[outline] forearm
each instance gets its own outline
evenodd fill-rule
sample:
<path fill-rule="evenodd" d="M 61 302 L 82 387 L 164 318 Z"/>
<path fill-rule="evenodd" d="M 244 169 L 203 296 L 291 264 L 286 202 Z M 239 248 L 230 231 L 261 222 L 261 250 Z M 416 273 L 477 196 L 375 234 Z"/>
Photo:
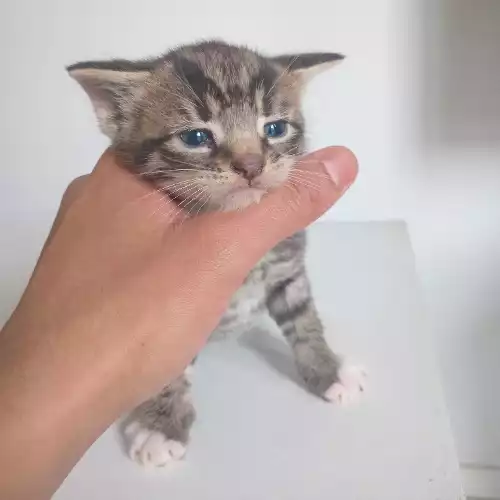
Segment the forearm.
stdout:
<path fill-rule="evenodd" d="M 29 500 L 49 498 L 93 441 L 107 428 L 124 408 L 125 399 L 120 391 L 111 390 L 114 382 L 112 373 L 96 373 L 86 351 L 71 332 L 71 337 L 80 351 L 78 355 L 63 355 L 69 332 L 24 330 L 15 315 L 0 333 L 0 443 L 0 498 Z"/>
<path fill-rule="evenodd" d="M 0 334 L 0 468 L 0 498 L 29 500 L 49 498 L 88 448 L 117 418 L 147 397 L 146 386 L 153 393 L 182 371 L 205 341 L 206 335 L 213 327 L 225 306 L 224 300 L 212 302 L 210 306 L 203 306 L 197 292 L 190 288 L 192 302 L 200 304 L 196 315 L 185 305 L 184 312 L 177 306 L 190 300 L 178 289 L 176 297 L 165 301 L 165 319 L 148 325 L 144 315 L 135 328 L 132 320 L 122 314 L 123 325 L 115 316 L 115 311 L 103 297 L 97 313 L 92 314 L 84 308 L 84 314 L 68 315 L 54 310 L 48 315 L 33 307 L 28 286 L 28 298 L 22 302 Z M 161 353 L 161 364 L 154 360 Z M 115 294 L 113 304 L 120 300 Z M 135 310 L 133 316 L 141 316 Z M 138 310 L 146 309 L 138 305 Z"/>

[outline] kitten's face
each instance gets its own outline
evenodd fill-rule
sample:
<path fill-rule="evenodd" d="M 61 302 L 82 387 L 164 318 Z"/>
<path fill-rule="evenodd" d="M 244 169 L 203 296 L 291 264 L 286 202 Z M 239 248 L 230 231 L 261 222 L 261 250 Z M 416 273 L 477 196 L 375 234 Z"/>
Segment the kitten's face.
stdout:
<path fill-rule="evenodd" d="M 209 209 L 229 210 L 241 208 L 260 200 L 263 194 L 286 181 L 297 156 L 303 151 L 303 120 L 300 110 L 300 96 L 305 76 L 311 69 L 341 59 L 338 54 L 317 54 L 269 59 L 243 48 L 211 42 L 181 48 L 157 60 L 138 64 L 121 61 L 106 63 L 81 63 L 70 68 L 71 74 L 84 86 L 92 100 L 103 131 L 107 134 L 126 163 L 178 201 L 189 213 Z"/>

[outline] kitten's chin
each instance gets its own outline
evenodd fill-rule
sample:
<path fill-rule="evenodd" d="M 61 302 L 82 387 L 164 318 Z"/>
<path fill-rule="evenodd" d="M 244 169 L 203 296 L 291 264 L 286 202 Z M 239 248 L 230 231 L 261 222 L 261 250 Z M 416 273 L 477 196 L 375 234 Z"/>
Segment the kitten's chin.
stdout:
<path fill-rule="evenodd" d="M 262 197 L 267 191 L 260 188 L 247 188 L 245 189 L 239 189 L 231 193 L 227 194 L 225 198 L 221 202 L 220 211 L 232 211 L 244 209 L 254 203 L 259 203 Z"/>

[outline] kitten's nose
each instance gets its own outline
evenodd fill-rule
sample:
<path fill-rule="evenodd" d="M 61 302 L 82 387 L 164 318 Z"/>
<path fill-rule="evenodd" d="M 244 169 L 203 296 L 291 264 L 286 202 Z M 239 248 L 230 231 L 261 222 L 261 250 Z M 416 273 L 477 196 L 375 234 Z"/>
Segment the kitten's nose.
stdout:
<path fill-rule="evenodd" d="M 263 171 L 264 165 L 264 159 L 262 155 L 258 154 L 251 153 L 247 153 L 238 156 L 234 158 L 231 164 L 232 169 L 239 174 L 249 181 L 253 180 L 256 177 Z"/>

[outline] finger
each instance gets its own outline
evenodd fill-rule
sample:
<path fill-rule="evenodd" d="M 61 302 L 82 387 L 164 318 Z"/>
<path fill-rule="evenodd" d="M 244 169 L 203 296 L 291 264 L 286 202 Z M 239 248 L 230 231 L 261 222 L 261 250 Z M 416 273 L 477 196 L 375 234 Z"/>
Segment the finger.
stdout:
<path fill-rule="evenodd" d="M 67 207 L 81 194 L 82 190 L 88 181 L 88 175 L 84 175 L 74 179 L 69 185 L 66 190 L 61 201 L 60 210 L 63 214 Z"/>
<path fill-rule="evenodd" d="M 290 183 L 286 186 L 269 195 L 262 203 L 257 211 L 258 215 L 268 213 L 263 229 L 272 236 L 281 239 L 305 227 L 323 215 L 345 192 L 355 180 L 358 170 L 356 157 L 349 149 L 341 147 L 331 147 L 320 150 L 305 157 L 299 161 L 292 172 Z"/>
<path fill-rule="evenodd" d="M 239 213 L 235 213 L 228 222 L 226 229 L 237 233 L 239 238 L 243 238 L 259 252 L 267 250 L 283 239 L 306 227 L 326 212 L 345 192 L 354 181 L 358 171 L 356 156 L 349 150 L 342 147 L 330 147 L 311 154 L 301 160 L 299 165 L 294 168 L 301 168 L 305 173 L 295 176 L 296 182 L 290 182 L 268 195 L 257 205 Z"/>
<path fill-rule="evenodd" d="M 92 197 L 92 208 L 111 214 L 125 214 L 135 220 L 144 219 L 155 224 L 158 228 L 158 221 L 167 225 L 175 220 L 174 215 L 178 212 L 177 206 L 167 195 L 164 191 L 136 175 L 130 170 L 126 168 L 112 150 L 107 150 L 102 156 L 91 174 L 86 189 Z"/>
<path fill-rule="evenodd" d="M 84 175 L 75 179 L 70 183 L 62 197 L 61 203 L 46 241 L 41 252 L 42 256 L 47 246 L 53 238 L 64 217 L 64 215 L 73 202 L 78 196 L 88 179 L 88 175 Z"/>

